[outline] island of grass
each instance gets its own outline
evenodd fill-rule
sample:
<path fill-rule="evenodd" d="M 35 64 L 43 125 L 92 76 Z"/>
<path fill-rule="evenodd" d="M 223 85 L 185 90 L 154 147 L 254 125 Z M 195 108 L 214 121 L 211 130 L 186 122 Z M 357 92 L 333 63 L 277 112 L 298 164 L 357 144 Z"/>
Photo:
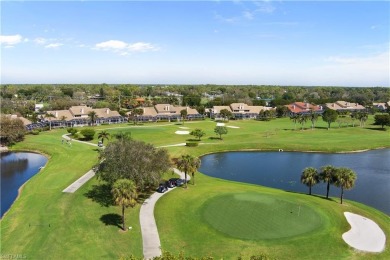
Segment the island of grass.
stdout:
<path fill-rule="evenodd" d="M 236 259 L 240 256 L 246 259 L 253 255 L 265 254 L 272 258 L 283 259 L 390 259 L 389 240 L 384 252 L 376 254 L 358 252 L 344 242 L 341 235 L 351 229 L 344 215 L 346 211 L 361 215 L 375 221 L 383 230 L 386 236 L 390 238 L 390 223 L 389 216 L 375 209 L 356 202 L 346 201 L 342 206 L 337 198 L 327 200 L 322 197 L 284 191 L 260 186 L 217 179 L 197 173 L 195 186 L 189 185 L 188 189 L 176 189 L 162 197 L 156 204 L 155 217 L 159 231 L 162 249 L 176 254 L 182 252 L 189 257 L 212 256 L 216 259 Z M 73 142 L 72 148 L 61 144 L 61 136 L 67 132 L 63 128 L 33 136 L 27 136 L 25 141 L 14 146 L 12 150 L 34 150 L 47 154 L 50 158 L 46 167 L 26 183 L 18 199 L 1 221 L 1 254 L 22 254 L 31 259 L 94 259 L 98 258 L 115 259 L 132 255 L 142 258 L 142 242 L 139 224 L 139 206 L 126 210 L 127 224 L 132 227 L 131 231 L 120 232 L 120 209 L 112 204 L 109 195 L 109 190 L 94 178 L 72 194 L 66 194 L 61 191 L 89 170 L 97 162 L 98 148 Z M 371 124 L 373 120 L 371 116 L 364 127 L 347 127 L 326 129 L 325 123 L 318 121 L 316 129 L 295 130 L 292 122 L 287 119 L 279 119 L 269 122 L 247 121 L 234 121 L 228 123 L 240 128 L 230 128 L 223 141 L 217 139 L 214 132 L 215 122 L 209 121 L 186 122 L 189 131 L 199 128 L 206 132 L 198 147 L 172 146 L 167 148 L 173 158 L 186 153 L 196 156 L 214 152 L 240 150 L 266 150 L 343 152 L 389 147 L 387 131 L 378 131 Z M 135 140 L 143 140 L 158 146 L 172 145 L 185 142 L 190 136 L 173 134 L 182 125 L 153 123 L 135 127 L 126 124 L 95 127 L 96 131 L 106 130 L 111 134 L 128 131 Z M 264 224 L 254 228 L 249 228 L 260 221 Z M 214 218 L 226 217 L 224 221 L 216 222 Z M 227 200 L 225 207 L 219 204 Z M 304 223 L 298 214 L 305 217 Z M 243 215 L 236 211 L 248 212 Z M 229 211 L 229 207 L 237 209 Z M 98 141 L 95 136 L 93 143 Z"/>

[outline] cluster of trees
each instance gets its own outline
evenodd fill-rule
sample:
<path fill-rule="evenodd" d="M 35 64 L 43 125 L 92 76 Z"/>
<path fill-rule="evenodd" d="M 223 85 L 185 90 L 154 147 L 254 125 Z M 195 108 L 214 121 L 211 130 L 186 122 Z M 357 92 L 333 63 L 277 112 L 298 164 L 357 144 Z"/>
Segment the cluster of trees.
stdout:
<path fill-rule="evenodd" d="M 135 207 L 137 202 L 138 192 L 145 191 L 155 186 L 160 182 L 162 174 L 167 171 L 171 166 L 171 162 L 167 150 L 163 149 L 156 149 L 153 145 L 131 139 L 130 135 L 123 133 L 119 133 L 115 135 L 116 141 L 111 142 L 101 151 L 99 156 L 100 162 L 95 168 L 98 179 L 103 181 L 110 185 L 113 197 L 116 204 L 122 206 L 122 220 L 123 230 L 125 230 L 125 207 Z M 102 141 L 109 138 L 109 134 L 103 131 L 98 134 L 98 138 Z"/>
<path fill-rule="evenodd" d="M 320 173 L 316 168 L 308 167 L 304 169 L 301 175 L 301 182 L 309 187 L 309 195 L 313 194 L 312 193 L 312 187 L 321 181 L 327 184 L 326 194 L 326 198 L 329 198 L 329 192 L 331 183 L 337 187 L 341 188 L 340 200 L 342 205 L 343 201 L 344 190 L 352 189 L 354 185 L 357 178 L 356 173 L 352 170 L 348 168 L 342 167 L 338 168 L 331 165 L 326 165 L 326 166 L 321 167 Z"/>
<path fill-rule="evenodd" d="M 368 106 L 372 105 L 372 102 L 387 102 L 390 98 L 390 89 L 385 87 L 365 87 L 361 88 L 341 87 L 320 87 L 278 86 L 232 85 L 158 85 L 104 84 L 69 84 L 47 85 L 43 84 L 29 85 L 17 85 L 3 84 L 0 89 L 1 109 L 4 113 L 13 113 L 18 112 L 25 116 L 32 112 L 36 102 L 45 104 L 44 111 L 67 109 L 72 105 L 86 104 L 97 108 L 108 107 L 113 110 L 120 110 L 120 108 L 131 109 L 140 105 L 134 98 L 139 97 L 145 97 L 144 105 L 149 106 L 158 103 L 167 103 L 195 107 L 200 110 L 218 105 L 227 105 L 240 102 L 250 105 L 265 105 L 267 99 L 272 107 L 282 106 L 295 101 L 305 101 L 318 104 L 330 103 L 339 100 L 343 100 Z"/>
<path fill-rule="evenodd" d="M 355 120 L 358 120 L 361 127 L 363 127 L 368 118 L 368 112 L 364 111 L 353 112 L 349 113 L 340 113 L 334 110 L 330 109 L 326 109 L 321 116 L 324 122 L 328 123 L 328 128 L 329 130 L 332 123 L 336 122 L 340 125 L 345 124 L 352 123 L 353 127 L 355 124 Z M 312 111 L 308 114 L 296 114 L 290 115 L 290 119 L 294 122 L 295 130 L 297 123 L 301 124 L 301 130 L 307 121 L 311 121 L 311 128 L 314 129 L 316 123 L 320 115 Z M 389 114 L 384 114 L 380 115 L 375 115 L 375 124 L 382 125 L 382 129 L 385 125 L 389 125 L 390 118 Z"/>
<path fill-rule="evenodd" d="M 0 120 L 0 140 L 1 144 L 7 145 L 11 145 L 23 140 L 26 132 L 26 131 L 25 127 L 21 119 L 15 118 L 11 118 L 4 115 L 1 115 Z"/>

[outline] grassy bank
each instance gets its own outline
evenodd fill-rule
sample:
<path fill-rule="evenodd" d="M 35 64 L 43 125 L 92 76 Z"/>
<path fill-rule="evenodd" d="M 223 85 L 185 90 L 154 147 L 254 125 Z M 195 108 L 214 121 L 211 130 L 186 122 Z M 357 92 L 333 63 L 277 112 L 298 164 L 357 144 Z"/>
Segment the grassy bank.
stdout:
<path fill-rule="evenodd" d="M 199 174 L 197 178 L 197 185 L 186 190 L 178 189 L 169 193 L 158 202 L 155 214 L 162 243 L 163 249 L 175 252 L 184 251 L 191 255 L 211 255 L 228 259 L 232 256 L 256 254 L 260 251 L 279 258 L 325 258 L 326 254 L 340 258 L 390 258 L 389 250 L 377 256 L 358 253 L 350 249 L 341 239 L 341 234 L 350 228 L 342 214 L 346 209 L 373 219 L 384 229 L 386 236 L 390 236 L 390 224 L 388 216 L 376 210 L 357 203 L 349 202 L 343 206 L 334 201 L 330 201 L 319 198 L 251 185 L 219 180 Z M 61 137 L 66 131 L 62 129 L 43 133 L 37 136 L 27 136 L 25 141 L 14 146 L 13 150 L 30 150 L 39 151 L 49 156 L 49 161 L 46 167 L 25 185 L 20 196 L 11 209 L 1 221 L 1 254 L 23 254 L 32 259 L 88 259 L 97 258 L 116 259 L 123 255 L 131 255 L 142 256 L 142 243 L 138 221 L 139 207 L 127 210 L 127 225 L 133 227 L 132 231 L 121 233 L 118 226 L 119 207 L 110 206 L 107 202 L 106 190 L 98 189 L 96 178 L 90 181 L 74 194 L 65 194 L 61 191 L 89 170 L 97 161 L 97 151 L 94 147 L 73 142 L 71 147 L 61 143 Z M 161 146 L 183 143 L 194 138 L 189 135 L 177 135 L 174 131 L 200 128 L 206 132 L 198 147 L 167 147 L 173 158 L 187 152 L 197 156 L 208 153 L 232 150 L 266 150 L 343 152 L 390 147 L 389 133 L 371 125 L 372 117 L 364 128 L 356 127 L 338 128 L 335 123 L 330 130 L 326 130 L 326 124 L 319 120 L 315 129 L 311 130 L 308 123 L 305 130 L 300 130 L 300 124 L 294 131 L 294 124 L 288 119 L 279 119 L 268 122 L 250 121 L 231 121 L 225 125 L 238 128 L 228 128 L 229 132 L 220 141 L 214 133 L 215 122 L 209 121 L 187 122 L 183 125 L 172 123 L 145 124 L 141 126 L 123 125 L 114 125 L 94 127 L 98 131 L 105 129 L 111 134 L 121 131 L 131 133 L 133 138 Z M 217 232 L 203 221 L 201 211 L 203 203 L 218 195 L 238 192 L 265 193 L 285 199 L 294 198 L 316 208 L 324 221 L 324 230 L 289 239 L 280 239 L 269 241 L 256 241 L 233 239 Z M 92 142 L 97 143 L 96 137 Z"/>

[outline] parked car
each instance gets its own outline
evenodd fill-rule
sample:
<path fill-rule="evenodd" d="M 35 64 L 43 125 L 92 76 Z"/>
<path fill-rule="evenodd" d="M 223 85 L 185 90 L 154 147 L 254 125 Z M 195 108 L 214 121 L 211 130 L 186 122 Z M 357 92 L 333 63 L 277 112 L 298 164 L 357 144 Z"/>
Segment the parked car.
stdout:
<path fill-rule="evenodd" d="M 168 189 L 169 188 L 165 187 L 165 185 L 160 185 L 157 190 L 157 192 L 161 193 L 165 193 Z"/>
<path fill-rule="evenodd" d="M 182 179 L 178 178 L 174 178 L 169 180 L 173 180 L 175 186 L 180 186 L 184 184 L 186 182 Z"/>
<path fill-rule="evenodd" d="M 170 188 L 176 187 L 175 186 L 175 184 L 171 181 L 169 180 L 165 182 L 165 187 Z"/>

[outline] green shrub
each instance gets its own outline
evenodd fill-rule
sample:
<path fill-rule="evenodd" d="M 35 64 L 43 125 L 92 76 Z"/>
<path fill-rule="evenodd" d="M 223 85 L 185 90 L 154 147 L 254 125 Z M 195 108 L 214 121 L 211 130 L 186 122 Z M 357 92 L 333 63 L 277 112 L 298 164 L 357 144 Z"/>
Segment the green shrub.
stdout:
<path fill-rule="evenodd" d="M 38 130 L 32 130 L 31 133 L 33 135 L 39 135 L 40 131 Z"/>
<path fill-rule="evenodd" d="M 190 147 L 194 147 L 198 146 L 198 143 L 196 142 L 188 142 L 187 141 L 186 146 Z"/>
<path fill-rule="evenodd" d="M 77 129 L 76 129 L 72 127 L 71 128 L 67 128 L 67 132 L 71 134 L 72 135 L 74 135 L 78 132 Z"/>
<path fill-rule="evenodd" d="M 85 140 L 92 140 L 94 137 L 95 133 L 96 133 L 94 129 L 88 128 L 84 128 L 86 129 L 82 129 L 80 132 L 84 137 Z"/>

